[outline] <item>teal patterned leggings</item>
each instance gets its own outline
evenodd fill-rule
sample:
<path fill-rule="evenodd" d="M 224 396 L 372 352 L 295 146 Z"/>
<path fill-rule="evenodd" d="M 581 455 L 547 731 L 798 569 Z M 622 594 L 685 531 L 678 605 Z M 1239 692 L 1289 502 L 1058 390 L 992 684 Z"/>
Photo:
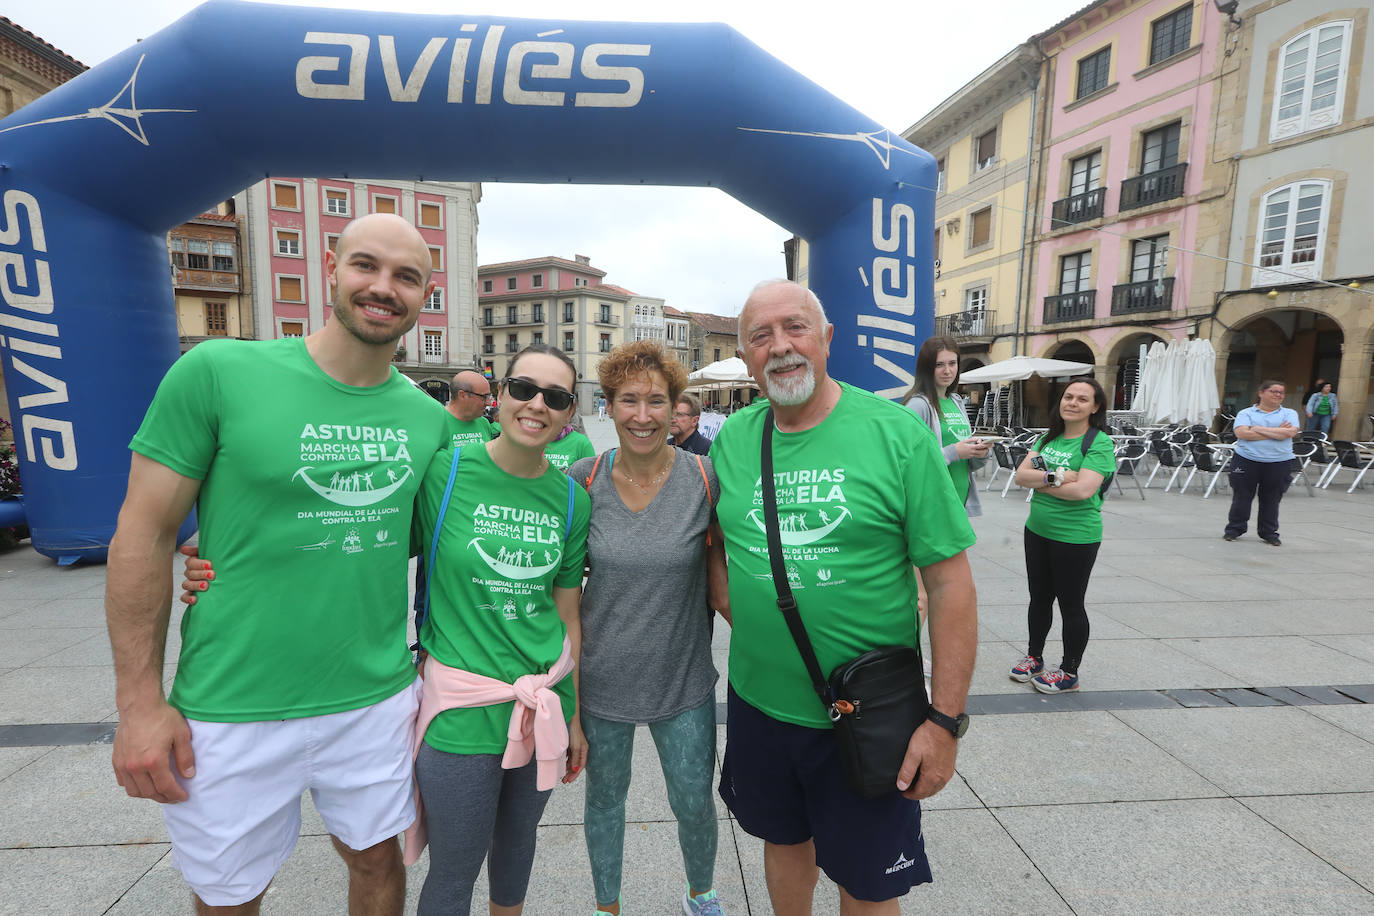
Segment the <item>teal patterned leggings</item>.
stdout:
<path fill-rule="evenodd" d="M 670 806 L 678 822 L 679 841 L 689 885 L 700 893 L 712 888 L 717 847 L 717 823 L 713 789 L 717 730 L 713 695 L 703 705 L 672 718 L 649 725 L 665 778 Z M 625 801 L 629 789 L 635 725 L 601 719 L 583 712 L 580 721 L 589 744 L 584 819 L 584 831 L 598 905 L 612 905 L 620 898 L 625 824 Z"/>

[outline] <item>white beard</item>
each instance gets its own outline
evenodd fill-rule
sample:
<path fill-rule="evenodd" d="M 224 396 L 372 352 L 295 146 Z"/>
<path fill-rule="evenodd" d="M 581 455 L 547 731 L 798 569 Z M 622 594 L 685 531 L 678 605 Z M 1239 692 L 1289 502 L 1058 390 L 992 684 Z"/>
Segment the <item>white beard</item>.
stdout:
<path fill-rule="evenodd" d="M 781 406 L 796 406 L 804 403 L 814 394 L 816 382 L 814 368 L 810 360 L 794 355 L 787 357 L 774 357 L 769 359 L 764 368 L 764 374 L 767 386 L 767 395 L 770 401 Z M 806 371 L 802 377 L 783 381 L 773 379 L 767 374 L 773 370 L 794 364 L 799 358 L 805 363 Z"/>

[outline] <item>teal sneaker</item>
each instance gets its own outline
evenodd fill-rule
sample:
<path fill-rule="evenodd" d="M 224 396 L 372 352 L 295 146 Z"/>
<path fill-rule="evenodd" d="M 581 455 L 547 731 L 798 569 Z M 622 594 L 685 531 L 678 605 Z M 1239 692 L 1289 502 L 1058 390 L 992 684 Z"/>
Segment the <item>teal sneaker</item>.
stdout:
<path fill-rule="evenodd" d="M 689 888 L 684 894 L 682 901 L 682 908 L 685 916 L 725 916 L 715 891 L 711 890 L 692 898 Z"/>

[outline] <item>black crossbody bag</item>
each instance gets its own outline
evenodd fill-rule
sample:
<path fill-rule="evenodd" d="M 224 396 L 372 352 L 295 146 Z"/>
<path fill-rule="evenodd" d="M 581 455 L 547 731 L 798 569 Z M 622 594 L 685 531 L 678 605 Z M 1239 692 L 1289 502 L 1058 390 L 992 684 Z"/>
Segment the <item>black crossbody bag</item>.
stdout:
<path fill-rule="evenodd" d="M 871 799 L 896 791 L 896 780 L 912 734 L 926 720 L 929 708 L 919 647 L 889 646 L 874 648 L 839 666 L 825 679 L 789 586 L 783 560 L 772 459 L 773 411 L 766 413 L 762 440 L 761 463 L 765 524 L 769 558 L 779 607 L 809 673 L 815 691 L 832 722 L 847 783 L 858 794 Z"/>

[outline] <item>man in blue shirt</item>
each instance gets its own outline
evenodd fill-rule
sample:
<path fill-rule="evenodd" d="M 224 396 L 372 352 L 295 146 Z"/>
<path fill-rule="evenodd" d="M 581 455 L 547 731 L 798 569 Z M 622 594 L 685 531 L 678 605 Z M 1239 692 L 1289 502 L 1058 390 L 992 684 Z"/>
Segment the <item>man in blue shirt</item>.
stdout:
<path fill-rule="evenodd" d="M 1301 423 L 1296 411 L 1282 406 L 1286 388 L 1281 381 L 1264 381 L 1258 390 L 1259 404 L 1241 410 L 1233 423 L 1237 439 L 1229 473 L 1233 496 L 1224 538 L 1233 542 L 1247 530 L 1253 500 L 1257 491 L 1259 496 L 1258 531 L 1260 538 L 1272 546 L 1281 546 L 1278 525 L 1279 503 L 1291 480 L 1293 454 L 1292 441 L 1301 431 Z"/>

